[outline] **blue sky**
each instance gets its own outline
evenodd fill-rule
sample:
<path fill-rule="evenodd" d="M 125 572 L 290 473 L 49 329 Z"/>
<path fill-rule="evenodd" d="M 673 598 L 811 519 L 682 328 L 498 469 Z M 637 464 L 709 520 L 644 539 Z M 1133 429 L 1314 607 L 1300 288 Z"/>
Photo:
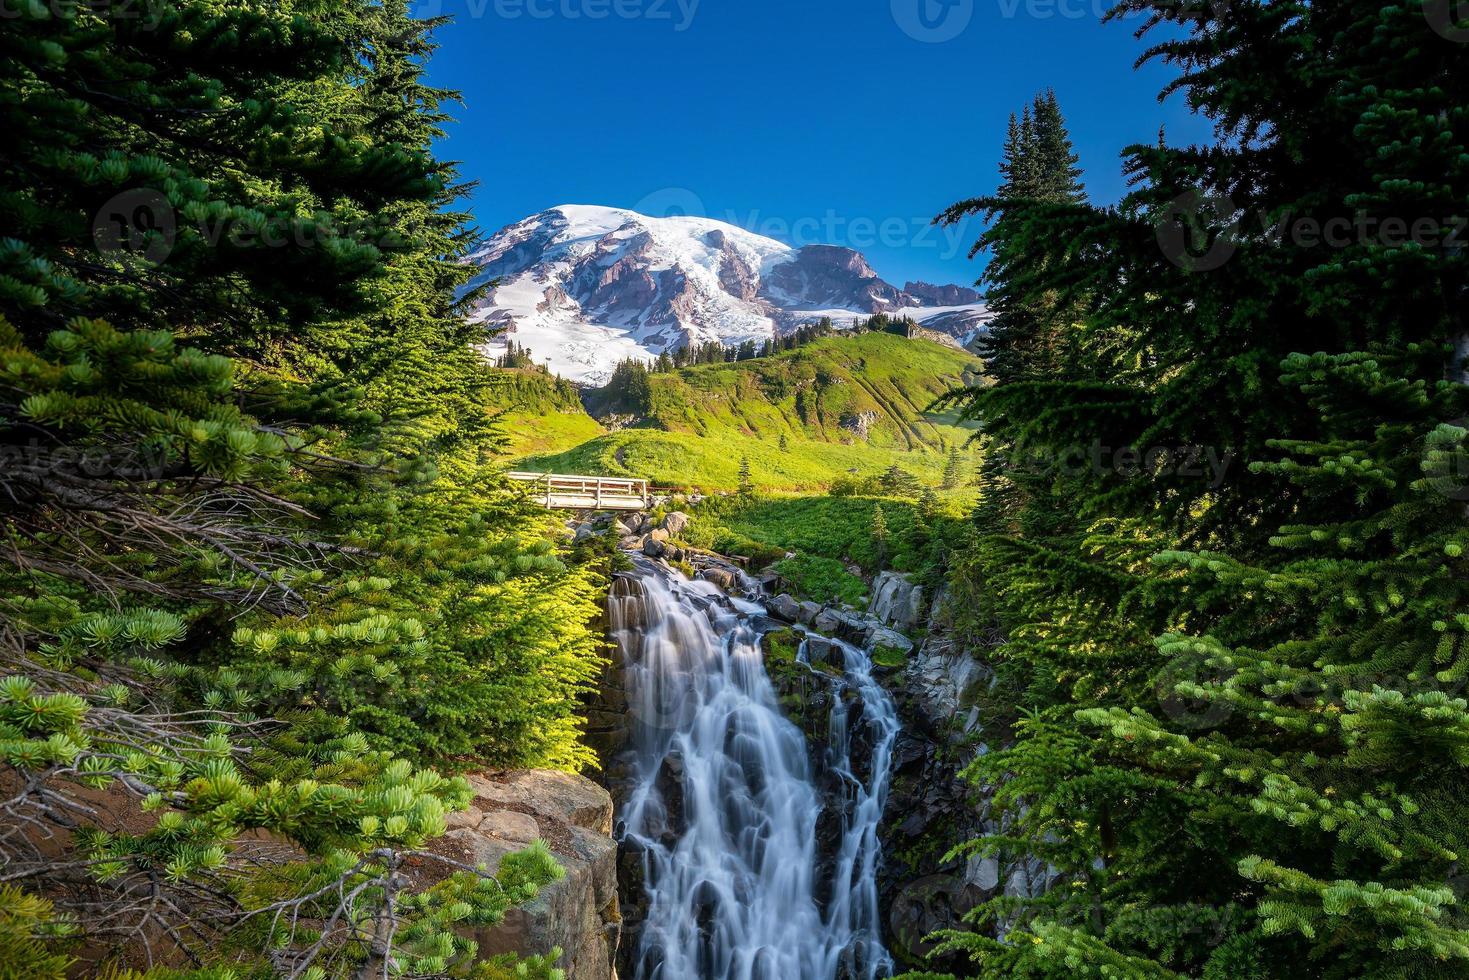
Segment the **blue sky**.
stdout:
<path fill-rule="evenodd" d="M 453 14 L 429 73 L 433 83 L 462 91 L 465 102 L 441 151 L 480 183 L 471 207 L 485 233 L 558 203 L 605 204 L 660 213 L 702 213 L 797 245 L 826 242 L 859 248 L 888 281 L 974 282 L 981 267 L 965 257 L 978 226 L 957 233 L 929 228 L 928 219 L 955 200 L 992 191 L 1007 118 L 1040 90 L 1054 86 L 1068 120 L 1094 201 L 1113 202 L 1123 194 L 1119 152 L 1129 143 L 1152 141 L 1165 123 L 1172 144 L 1206 139 L 1210 128 L 1176 97 L 1160 105 L 1155 96 L 1171 75 L 1163 66 L 1132 68 L 1144 45 L 1133 37 L 1134 22 L 1101 24 L 1102 0 L 418 0 L 416 12 Z"/>

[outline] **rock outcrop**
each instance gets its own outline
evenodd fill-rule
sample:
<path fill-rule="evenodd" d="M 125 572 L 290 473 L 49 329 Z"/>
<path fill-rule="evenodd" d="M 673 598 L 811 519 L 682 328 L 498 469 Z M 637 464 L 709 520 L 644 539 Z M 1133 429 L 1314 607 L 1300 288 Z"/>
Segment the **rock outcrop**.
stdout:
<path fill-rule="evenodd" d="M 942 929 L 961 928 L 964 913 L 996 895 L 1036 895 L 1050 885 L 1051 873 L 1044 863 L 1027 856 L 946 858 L 946 852 L 959 842 L 1006 832 L 1006 823 L 991 807 L 993 788 L 975 787 L 960 775 L 973 759 L 1007 740 L 1008 732 L 987 730 L 984 707 L 995 676 L 977 652 L 957 642 L 949 631 L 942 593 L 922 617 L 930 632 L 889 682 L 904 727 L 894 752 L 892 789 L 882 836 L 886 858 L 880 883 L 881 905 L 887 910 L 889 948 L 900 961 L 916 968 L 930 948 L 922 938 Z M 962 964 L 928 964 L 928 968 L 959 968 Z"/>
<path fill-rule="evenodd" d="M 859 439 L 866 441 L 870 436 L 871 428 L 880 419 L 876 411 L 864 411 L 845 415 L 839 421 L 839 427 L 844 430 L 850 432 Z"/>
<path fill-rule="evenodd" d="M 869 607 L 871 614 L 884 624 L 900 631 L 911 631 L 919 622 L 925 612 L 923 589 L 913 581 L 910 575 L 894 572 L 882 572 L 873 582 L 872 597 Z"/>
<path fill-rule="evenodd" d="M 621 929 L 616 872 L 617 846 L 611 837 L 613 806 L 609 792 L 587 778 L 562 772 L 532 770 L 469 776 L 469 782 L 476 795 L 468 810 L 448 817 L 449 832 L 429 844 L 432 850 L 462 863 L 496 869 L 504 855 L 523 849 L 539 839 L 545 841 L 566 872 L 565 877 L 543 888 L 537 899 L 525 907 L 511 910 L 500 924 L 471 930 L 483 956 L 503 953 L 542 954 L 557 946 L 564 952 L 558 964 L 569 980 L 617 980 L 615 965 Z"/>

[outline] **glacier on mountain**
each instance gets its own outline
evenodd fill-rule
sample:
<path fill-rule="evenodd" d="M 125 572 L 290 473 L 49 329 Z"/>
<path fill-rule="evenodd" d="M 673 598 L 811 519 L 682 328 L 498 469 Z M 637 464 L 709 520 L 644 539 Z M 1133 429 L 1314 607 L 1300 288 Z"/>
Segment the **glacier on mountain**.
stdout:
<path fill-rule="evenodd" d="M 713 341 L 727 345 L 766 340 L 828 315 L 841 326 L 878 313 L 907 316 L 967 343 L 988 319 L 983 303 L 937 306 L 931 301 L 975 295 L 958 287 L 923 287 L 922 295 L 913 295 L 884 282 L 857 251 L 835 246 L 814 245 L 797 248 L 714 219 L 688 216 L 651 217 L 618 208 L 563 204 L 501 229 L 467 258 L 478 269 L 467 289 L 494 283 L 478 303 L 475 318 L 498 331 L 485 347 L 491 357 L 513 340 L 556 373 L 581 383 L 602 384 L 619 361 Z"/>

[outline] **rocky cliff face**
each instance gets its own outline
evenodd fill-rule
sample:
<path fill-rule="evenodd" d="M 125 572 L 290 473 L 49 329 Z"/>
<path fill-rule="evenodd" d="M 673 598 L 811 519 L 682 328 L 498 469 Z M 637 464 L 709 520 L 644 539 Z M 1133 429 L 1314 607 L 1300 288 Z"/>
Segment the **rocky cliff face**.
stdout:
<path fill-rule="evenodd" d="M 769 604 L 775 616 L 863 646 L 890 666 L 881 673 L 903 721 L 892 758 L 892 783 L 882 833 L 884 859 L 880 879 L 880 903 L 887 916 L 886 942 L 893 955 L 908 965 L 958 969 L 962 964 L 924 962 L 932 947 L 923 938 L 939 929 L 964 928 L 964 913 L 996 895 L 1032 895 L 1044 890 L 1051 878 L 1043 863 L 1024 856 L 945 859 L 954 845 L 1005 830 L 989 804 L 993 791 L 975 788 L 961 776 L 968 763 L 1006 735 L 986 729 L 983 706 L 994 676 L 980 657 L 957 642 L 949 630 L 944 595 L 930 598 L 911 576 L 890 572 L 879 575 L 872 584 L 872 597 L 866 614 L 778 597 Z M 807 637 L 809 665 L 767 663 L 773 680 L 788 699 L 789 710 L 812 741 L 812 752 L 819 755 L 829 734 L 830 686 L 820 675 L 826 659 L 820 637 Z M 908 636 L 917 631 L 928 634 L 919 644 Z"/>
<path fill-rule="evenodd" d="M 1006 740 L 1006 733 L 987 729 L 983 704 L 992 687 L 993 674 L 978 651 L 965 648 L 950 634 L 944 594 L 929 603 L 889 586 L 891 617 L 906 620 L 916 604 L 923 611 L 915 623 L 929 633 L 889 682 L 905 727 L 894 761 L 894 781 L 884 839 L 887 860 L 882 886 L 883 902 L 889 911 L 889 943 L 896 957 L 917 967 L 932 947 L 923 938 L 940 929 L 963 928 L 963 913 L 998 895 L 1034 895 L 1044 891 L 1052 878 L 1044 863 L 1025 855 L 946 859 L 946 852 L 958 843 L 1004 832 L 1004 823 L 992 810 L 993 787 L 974 787 L 961 774 L 973 759 Z M 962 964 L 926 964 L 957 969 Z"/>
<path fill-rule="evenodd" d="M 544 954 L 556 946 L 564 951 L 558 964 L 569 980 L 618 980 L 615 965 L 621 930 L 616 871 L 617 846 L 611 838 L 613 806 L 609 792 L 584 777 L 552 770 L 473 775 L 468 778 L 476 796 L 468 811 L 448 817 L 449 832 L 429 845 L 435 852 L 469 865 L 484 865 L 493 872 L 506 854 L 523 849 L 538 839 L 544 840 L 567 872 L 564 878 L 542 889 L 537 899 L 526 907 L 510 911 L 499 925 L 475 929 L 472 934 L 484 956 L 503 953 Z"/>

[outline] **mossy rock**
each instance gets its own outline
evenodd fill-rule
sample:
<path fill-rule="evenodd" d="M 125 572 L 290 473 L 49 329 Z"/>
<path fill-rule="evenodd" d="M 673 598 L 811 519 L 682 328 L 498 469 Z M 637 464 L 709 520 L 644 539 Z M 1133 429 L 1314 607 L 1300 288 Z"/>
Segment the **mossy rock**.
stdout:
<path fill-rule="evenodd" d="M 783 629 L 766 633 L 762 639 L 762 646 L 767 665 L 773 660 L 782 663 L 796 663 L 802 640 L 800 635 L 794 629 Z"/>
<path fill-rule="evenodd" d="M 872 660 L 874 664 L 885 668 L 898 669 L 904 668 L 908 662 L 908 653 L 900 649 L 886 646 L 878 645 L 872 653 Z"/>

